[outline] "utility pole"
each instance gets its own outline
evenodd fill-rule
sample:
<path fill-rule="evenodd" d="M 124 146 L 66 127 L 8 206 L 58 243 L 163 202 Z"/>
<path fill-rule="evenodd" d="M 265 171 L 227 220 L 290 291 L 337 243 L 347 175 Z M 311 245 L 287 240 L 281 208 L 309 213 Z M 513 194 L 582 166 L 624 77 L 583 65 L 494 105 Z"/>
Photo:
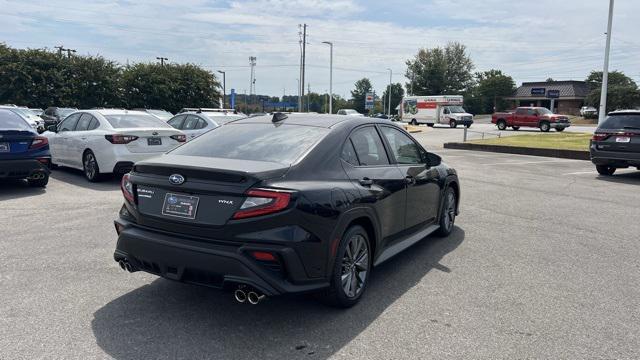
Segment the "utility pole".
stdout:
<path fill-rule="evenodd" d="M 63 45 L 59 45 L 61 46 L 55 46 L 54 48 L 58 49 L 58 55 L 61 56 L 62 56 L 62 52 L 66 50 L 67 49 L 64 49 Z"/>
<path fill-rule="evenodd" d="M 298 111 L 300 112 L 302 111 L 302 107 L 301 86 L 300 80 L 302 77 L 302 66 L 303 68 L 302 61 L 302 41 L 303 43 L 302 34 L 302 25 L 298 23 L 299 32 L 298 30 L 299 40 L 300 57 L 299 60 L 299 76 L 296 80 L 298 81 L 298 87 L 297 91 L 298 99 Z"/>
<path fill-rule="evenodd" d="M 223 104 L 222 108 L 226 108 L 226 73 L 227 72 L 218 70 L 218 72 L 222 74 L 223 76 Z"/>
<path fill-rule="evenodd" d="M 297 92 L 298 100 L 298 106 L 297 111 L 300 112 L 301 110 L 300 106 L 301 106 L 300 86 L 300 79 L 298 78 L 296 78 L 297 84 L 297 88 L 298 94 Z"/>
<path fill-rule="evenodd" d="M 303 24 L 303 32 L 302 53 L 302 62 L 301 89 L 302 87 L 301 96 L 301 105 L 305 105 L 302 102 L 302 98 L 304 98 L 304 86 L 305 74 L 306 52 L 306 34 L 307 24 Z"/>
<path fill-rule="evenodd" d="M 332 98 L 333 100 L 332 83 L 333 63 L 333 43 L 328 41 L 325 41 L 322 43 L 330 45 L 330 83 L 329 90 L 330 94 L 329 103 L 329 114 L 332 114 Z"/>
<path fill-rule="evenodd" d="M 599 116 L 598 123 L 601 124 L 604 122 L 606 114 L 607 93 L 608 89 L 608 76 L 609 60 L 610 46 L 612 27 L 613 10 L 614 6 L 614 0 L 610 0 L 609 8 L 606 43 L 605 50 L 604 65 L 602 78 L 601 99 L 600 97 Z"/>
<path fill-rule="evenodd" d="M 157 60 L 160 60 L 161 64 L 161 66 L 164 66 L 165 61 L 168 61 L 168 58 L 164 57 L 156 57 Z"/>
<path fill-rule="evenodd" d="M 307 112 L 311 111 L 310 110 L 310 83 L 308 83 L 307 96 Z"/>
<path fill-rule="evenodd" d="M 72 57 L 71 56 L 71 53 L 76 53 L 76 49 L 65 49 L 65 50 L 67 53 L 68 58 Z"/>
<path fill-rule="evenodd" d="M 392 69 L 388 68 L 386 69 L 389 70 L 390 74 L 390 78 L 388 90 L 388 116 L 391 116 L 391 96 L 392 78 Z"/>
<path fill-rule="evenodd" d="M 257 59 L 254 55 L 249 58 L 251 68 L 250 79 L 250 84 L 249 95 L 251 98 L 252 93 L 256 92 L 255 91 L 255 80 L 254 75 L 255 77 L 254 69 L 256 65 L 256 61 Z"/>

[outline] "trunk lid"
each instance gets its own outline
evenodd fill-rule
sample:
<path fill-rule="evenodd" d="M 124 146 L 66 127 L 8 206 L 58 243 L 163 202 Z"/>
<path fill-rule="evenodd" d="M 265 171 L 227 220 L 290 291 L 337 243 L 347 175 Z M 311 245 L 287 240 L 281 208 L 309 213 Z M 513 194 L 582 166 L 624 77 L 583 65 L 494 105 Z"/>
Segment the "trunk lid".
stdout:
<path fill-rule="evenodd" d="M 157 158 L 136 163 L 131 175 L 140 215 L 139 224 L 174 232 L 178 231 L 202 237 L 202 227 L 218 227 L 224 225 L 242 205 L 247 190 L 262 181 L 283 176 L 288 170 L 290 166 L 277 163 L 229 159 L 174 155 L 164 155 Z"/>
<path fill-rule="evenodd" d="M 133 153 L 162 153 L 172 149 L 181 143 L 170 136 L 183 134 L 179 130 L 170 128 L 120 128 L 116 130 L 116 134 L 135 136 L 139 138 L 126 144 L 128 150 Z"/>
<path fill-rule="evenodd" d="M 4 130 L 0 132 L 0 157 L 5 158 L 12 157 L 16 155 L 21 155 L 27 153 L 32 142 L 35 136 L 34 132 L 19 130 Z"/>

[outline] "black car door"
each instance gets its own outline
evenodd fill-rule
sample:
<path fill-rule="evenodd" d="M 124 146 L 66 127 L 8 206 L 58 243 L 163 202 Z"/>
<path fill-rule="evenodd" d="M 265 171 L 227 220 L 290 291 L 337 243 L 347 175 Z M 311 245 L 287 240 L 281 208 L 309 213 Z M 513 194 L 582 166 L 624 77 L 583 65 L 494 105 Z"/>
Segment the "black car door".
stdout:
<path fill-rule="evenodd" d="M 376 127 L 371 125 L 358 128 L 352 132 L 349 138 L 344 145 L 342 152 L 342 156 L 346 173 L 361 193 L 360 204 L 371 207 L 377 215 L 380 224 L 381 238 L 385 239 L 404 230 L 405 204 L 405 179 L 396 166 L 390 163 L 388 156 Z"/>
<path fill-rule="evenodd" d="M 429 168 L 426 159 L 426 153 L 420 145 L 399 129 L 391 126 L 379 126 L 393 158 L 406 181 L 406 208 L 405 223 L 406 228 L 427 225 L 436 221 L 439 207 L 441 193 L 439 182 L 439 172 L 434 168 Z"/>

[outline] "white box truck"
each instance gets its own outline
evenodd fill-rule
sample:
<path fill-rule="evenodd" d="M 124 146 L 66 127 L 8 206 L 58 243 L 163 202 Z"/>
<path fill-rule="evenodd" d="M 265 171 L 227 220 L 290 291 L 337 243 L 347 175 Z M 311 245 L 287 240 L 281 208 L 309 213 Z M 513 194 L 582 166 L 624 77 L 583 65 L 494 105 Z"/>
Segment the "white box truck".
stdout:
<path fill-rule="evenodd" d="M 404 96 L 400 104 L 400 108 L 401 120 L 409 123 L 413 125 L 424 124 L 431 126 L 435 124 L 446 124 L 453 128 L 459 125 L 470 127 L 473 122 L 473 115 L 466 112 L 463 107 L 463 96 L 459 95 L 444 95 L 440 96 Z"/>

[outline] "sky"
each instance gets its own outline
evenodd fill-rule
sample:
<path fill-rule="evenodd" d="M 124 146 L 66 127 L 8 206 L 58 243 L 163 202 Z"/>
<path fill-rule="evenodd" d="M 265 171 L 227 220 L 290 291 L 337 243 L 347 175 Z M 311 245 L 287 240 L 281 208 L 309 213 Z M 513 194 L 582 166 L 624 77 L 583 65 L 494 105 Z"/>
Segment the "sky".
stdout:
<path fill-rule="evenodd" d="M 322 41 L 334 42 L 333 92 L 348 98 L 356 80 L 368 76 L 379 95 L 388 83 L 391 69 L 393 82 L 405 83 L 406 60 L 412 58 L 420 48 L 429 48 L 457 41 L 467 46 L 476 71 L 499 69 L 513 77 L 518 86 L 525 81 L 542 81 L 550 77 L 556 80 L 584 80 L 591 70 L 602 70 L 609 0 L 445 0 L 397 1 L 315 0 L 258 0 L 236 1 L 194 0 L 93 0 L 0 0 L 0 41 L 17 48 L 52 48 L 59 45 L 77 50 L 78 54 L 101 55 L 121 63 L 154 62 L 160 56 L 168 58 L 169 62 L 198 64 L 211 71 L 226 71 L 226 92 L 233 88 L 239 93 L 249 92 L 250 75 L 249 56 L 256 56 L 256 93 L 277 96 L 297 94 L 300 52 L 299 24 L 308 24 L 306 85 L 314 92 L 329 91 L 329 46 Z M 617 0 L 614 8 L 610 70 L 621 70 L 640 84 L 640 21 L 640 0 Z"/>

